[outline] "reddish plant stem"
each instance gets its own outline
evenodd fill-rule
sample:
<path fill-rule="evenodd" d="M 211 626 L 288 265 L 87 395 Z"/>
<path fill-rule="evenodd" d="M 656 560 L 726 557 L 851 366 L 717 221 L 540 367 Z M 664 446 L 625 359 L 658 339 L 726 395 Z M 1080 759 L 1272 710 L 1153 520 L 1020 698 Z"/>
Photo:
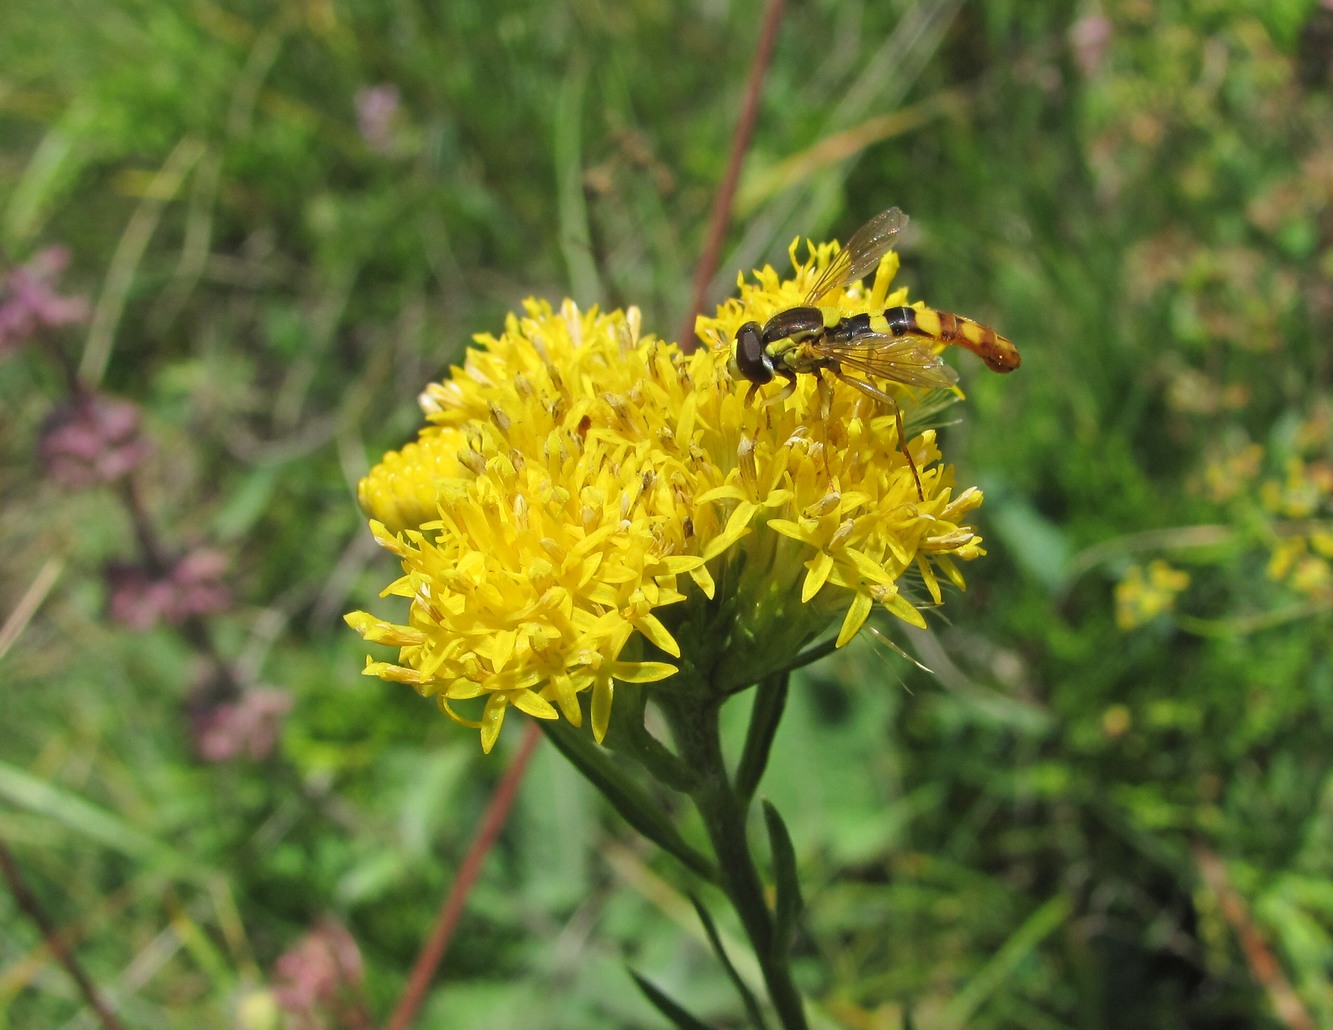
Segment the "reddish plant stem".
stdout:
<path fill-rule="evenodd" d="M 429 939 L 416 960 L 406 988 L 386 1026 L 386 1030 L 406 1030 L 412 1024 L 441 963 L 468 896 L 486 857 L 508 817 L 514 803 L 519 785 L 542 734 L 536 723 L 530 720 L 520 747 L 498 784 L 475 835 L 441 907 Z"/>
<path fill-rule="evenodd" d="M 162 544 L 160 537 L 144 502 L 135 472 L 131 470 L 121 482 L 121 498 L 130 516 L 142 558 L 152 574 L 159 577 L 169 574 L 172 562 L 166 547 Z"/>
<path fill-rule="evenodd" d="M 96 987 L 65 943 L 54 923 L 28 887 L 16 862 L 6 845 L 0 840 L 0 869 L 16 902 L 41 933 L 48 948 L 70 976 L 105 1030 L 121 1030 L 121 1025 L 103 1001 Z"/>
<path fill-rule="evenodd" d="M 744 157 L 752 138 L 764 76 L 769 66 L 783 10 L 783 0 L 768 0 L 759 42 L 751 66 L 742 110 L 733 135 L 732 147 L 725 173 L 714 199 L 707 241 L 695 274 L 691 304 L 677 338 L 682 351 L 690 352 L 695 348 L 694 324 L 705 303 L 708 286 L 716 272 Z"/>
<path fill-rule="evenodd" d="M 1279 1020 L 1291 1030 L 1315 1030 L 1315 1021 L 1306 1009 L 1252 917 L 1247 901 L 1232 884 L 1222 859 L 1204 844 L 1197 844 L 1193 850 L 1193 857 L 1204 881 L 1217 899 L 1220 913 L 1236 935 L 1247 964 L 1252 974 L 1267 995 Z"/>

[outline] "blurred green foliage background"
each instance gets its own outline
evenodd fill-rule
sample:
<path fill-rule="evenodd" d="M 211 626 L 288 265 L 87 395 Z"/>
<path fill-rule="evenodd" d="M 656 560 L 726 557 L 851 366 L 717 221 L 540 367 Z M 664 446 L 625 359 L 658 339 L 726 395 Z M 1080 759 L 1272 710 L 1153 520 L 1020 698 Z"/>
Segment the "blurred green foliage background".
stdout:
<path fill-rule="evenodd" d="M 365 971 L 357 1005 L 377 1022 L 391 1009 L 518 733 L 490 757 L 412 692 L 358 676 L 365 646 L 340 623 L 397 573 L 370 541 L 352 491 L 371 461 L 416 431 L 418 390 L 529 294 L 643 308 L 646 330 L 676 336 L 758 36 L 760 5 L 732 2 L 469 0 L 101 0 L 9 0 L 0 7 L 0 275 L 56 244 L 71 254 L 60 289 L 89 299 L 90 318 L 0 357 L 0 617 L 10 620 L 0 659 L 0 836 L 127 1027 L 275 1027 L 276 962 L 327 916 L 349 929 Z M 809 0 L 786 10 L 713 299 L 726 295 L 738 270 L 781 259 L 792 236 L 841 237 L 891 203 L 912 214 L 901 276 L 917 298 L 992 323 L 1022 348 L 1024 368 L 1007 379 L 957 360 L 969 398 L 944 450 L 988 495 L 978 523 L 991 551 L 928 637 L 883 630 L 935 671 L 926 675 L 874 640 L 818 665 L 800 679 L 765 787 L 792 826 L 810 907 L 800 971 L 822 1026 L 939 1028 L 1333 1027 L 1333 633 L 1333 422 L 1333 7 L 1308 0 L 1126 0 L 1116 3 Z M 723 1027 L 740 1018 L 669 863 L 635 841 L 555 754 L 543 747 L 469 907 L 421 1026 L 662 1027 L 623 970 L 624 960 Z M 140 470 L 140 501 L 173 549 L 220 548 L 233 603 L 190 633 L 163 622 L 137 632 L 109 618 L 108 565 L 135 551 L 135 526 L 112 487 L 72 492 L 46 475 L 37 448 L 62 392 L 60 353 L 103 389 L 138 405 L 155 452 Z M 0 1027 L 89 1026 L 86 1008 L 10 895 L 0 891 Z M 267 753 L 204 762 L 191 728 L 214 653 L 244 685 L 282 692 L 292 705 Z"/>

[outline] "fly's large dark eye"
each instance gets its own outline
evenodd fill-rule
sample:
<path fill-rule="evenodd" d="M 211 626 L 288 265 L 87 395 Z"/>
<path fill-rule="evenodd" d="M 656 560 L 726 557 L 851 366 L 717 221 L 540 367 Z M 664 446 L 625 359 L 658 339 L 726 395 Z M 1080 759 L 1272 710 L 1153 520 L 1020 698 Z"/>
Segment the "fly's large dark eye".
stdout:
<path fill-rule="evenodd" d="M 737 330 L 732 357 L 730 362 L 733 374 L 748 381 L 761 385 L 769 382 L 775 377 L 771 360 L 765 352 L 761 328 L 757 322 L 750 321 L 744 324 Z"/>

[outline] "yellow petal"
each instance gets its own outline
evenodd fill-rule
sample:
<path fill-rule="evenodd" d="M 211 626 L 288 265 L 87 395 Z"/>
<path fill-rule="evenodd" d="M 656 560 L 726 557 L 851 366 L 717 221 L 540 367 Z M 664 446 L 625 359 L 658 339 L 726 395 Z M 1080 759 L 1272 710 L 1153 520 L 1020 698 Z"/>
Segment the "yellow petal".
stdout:
<path fill-rule="evenodd" d="M 601 677 L 593 685 L 591 704 L 591 720 L 593 735 L 596 742 L 601 744 L 608 729 L 614 689 L 613 680 L 609 677 Z"/>
<path fill-rule="evenodd" d="M 531 690 L 524 690 L 514 695 L 511 702 L 516 708 L 533 717 L 542 719 L 553 720 L 559 718 L 559 712 L 547 701 Z"/>
<path fill-rule="evenodd" d="M 370 642 L 401 647 L 419 645 L 429 638 L 424 633 L 411 627 L 389 623 L 363 611 L 358 611 L 344 615 L 344 621 L 364 638 Z"/>
<path fill-rule="evenodd" d="M 895 595 L 882 603 L 893 614 L 900 619 L 912 625 L 922 629 L 928 628 L 923 614 L 899 594 Z"/>
<path fill-rule="evenodd" d="M 924 555 L 918 554 L 916 563 L 924 582 L 933 602 L 937 605 L 942 604 L 942 596 L 937 578 L 929 561 Z"/>
<path fill-rule="evenodd" d="M 552 676 L 549 682 L 549 689 L 554 693 L 561 712 L 570 723 L 576 726 L 582 725 L 582 712 L 577 697 L 577 692 L 574 684 L 569 676 L 562 674 L 557 674 Z"/>
<path fill-rule="evenodd" d="M 829 554 L 821 552 L 807 564 L 808 571 L 803 584 L 801 599 L 803 603 L 809 602 L 822 588 L 834 566 L 833 558 Z"/>
<path fill-rule="evenodd" d="M 660 681 L 673 675 L 678 671 L 677 667 L 668 663 L 656 662 L 617 662 L 612 665 L 613 674 L 615 678 L 625 682 L 634 682 L 639 683 Z"/>
<path fill-rule="evenodd" d="M 848 609 L 838 635 L 835 646 L 843 647 L 853 638 L 863 625 L 873 606 L 871 599 L 867 594 L 857 593 Z"/>
<path fill-rule="evenodd" d="M 492 694 L 488 699 L 485 705 L 481 721 L 481 742 L 484 753 L 489 754 L 498 738 L 504 720 L 505 712 L 508 706 L 508 700 L 503 694 Z"/>
<path fill-rule="evenodd" d="M 808 528 L 795 521 L 775 518 L 767 521 L 766 525 L 769 529 L 782 535 L 800 541 L 813 544 L 818 537 L 812 528 Z"/>
<path fill-rule="evenodd" d="M 633 619 L 634 626 L 659 649 L 675 657 L 680 657 L 681 653 L 679 645 L 666 628 L 656 617 L 650 614 L 646 614 Z"/>
<path fill-rule="evenodd" d="M 689 570 L 689 574 L 692 580 L 704 595 L 711 600 L 715 593 L 715 583 L 705 564 Z"/>

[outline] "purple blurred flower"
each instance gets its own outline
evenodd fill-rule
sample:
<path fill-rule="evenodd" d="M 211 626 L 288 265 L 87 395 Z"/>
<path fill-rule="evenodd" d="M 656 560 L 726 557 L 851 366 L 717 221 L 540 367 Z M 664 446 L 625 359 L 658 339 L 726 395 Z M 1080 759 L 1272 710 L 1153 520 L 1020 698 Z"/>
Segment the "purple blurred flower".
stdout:
<path fill-rule="evenodd" d="M 355 942 L 345 927 L 334 919 L 326 918 L 278 959 L 275 968 L 274 995 L 280 1007 L 294 1019 L 293 1026 L 306 1030 L 366 1025 L 364 1012 L 360 1011 L 357 999 L 364 974 L 362 960 Z"/>
<path fill-rule="evenodd" d="M 196 753 L 207 762 L 224 762 L 244 757 L 258 762 L 267 757 L 276 745 L 283 717 L 290 711 L 294 701 L 285 690 L 257 688 L 246 691 L 239 701 L 222 703 L 192 712 L 191 731 Z"/>
<path fill-rule="evenodd" d="M 1069 37 L 1075 59 L 1085 76 L 1092 77 L 1100 69 L 1113 34 L 1113 25 L 1108 17 L 1098 14 L 1090 14 L 1081 18 L 1073 24 L 1069 30 Z"/>
<path fill-rule="evenodd" d="M 397 124 L 400 105 L 400 91 L 392 82 L 359 89 L 354 98 L 359 133 L 367 144 L 378 153 L 387 154 L 392 152 L 394 130 Z"/>
<path fill-rule="evenodd" d="M 133 403 L 95 394 L 85 394 L 63 405 L 49 416 L 43 429 L 39 452 L 45 471 L 56 481 L 69 489 L 83 489 L 119 479 L 143 461 L 151 451 L 151 445 L 140 433 L 140 412 Z"/>
<path fill-rule="evenodd" d="M 112 618 L 131 629 L 147 630 L 161 620 L 178 626 L 188 618 L 216 613 L 230 606 L 231 594 L 222 581 L 228 565 L 225 555 L 213 549 L 199 548 L 179 558 L 165 574 L 158 574 L 143 565 L 113 564 L 105 570 L 110 589 L 110 611 Z"/>
<path fill-rule="evenodd" d="M 43 329 L 59 327 L 87 320 L 90 308 L 86 297 L 62 296 L 55 292 L 54 284 L 68 265 L 70 257 L 68 249 L 63 247 L 50 247 L 36 254 L 27 265 L 16 267 L 7 274 L 0 290 L 0 355 L 17 349 Z"/>

